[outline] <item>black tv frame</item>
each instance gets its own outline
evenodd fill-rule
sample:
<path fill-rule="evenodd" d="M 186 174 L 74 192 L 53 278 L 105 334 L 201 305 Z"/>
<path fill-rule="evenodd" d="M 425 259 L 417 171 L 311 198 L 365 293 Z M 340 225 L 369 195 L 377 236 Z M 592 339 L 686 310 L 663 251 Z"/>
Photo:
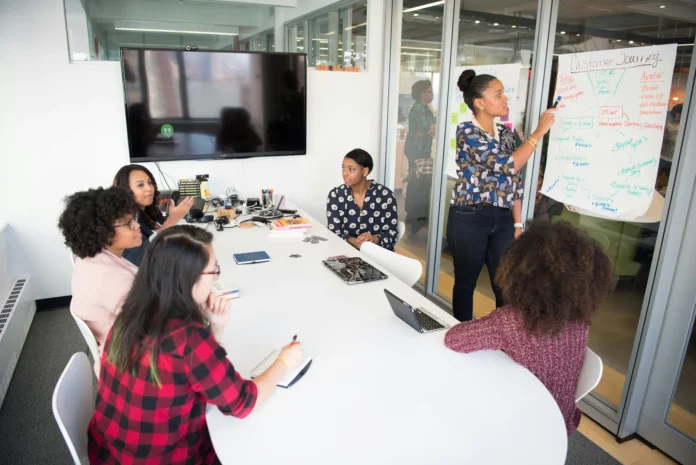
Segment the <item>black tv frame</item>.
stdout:
<path fill-rule="evenodd" d="M 304 106 L 305 110 L 304 115 L 305 141 L 306 143 L 307 125 L 307 53 L 272 52 L 232 51 L 226 50 L 192 49 L 188 50 L 189 46 L 173 48 L 163 47 L 120 47 L 119 53 L 121 68 L 124 104 L 124 112 L 126 120 L 126 128 L 128 137 L 129 155 L 130 162 L 141 162 L 179 161 L 202 160 L 220 160 L 283 156 L 295 156 L 307 154 L 306 145 L 304 150 L 272 152 L 254 152 L 240 153 L 236 152 L 226 153 L 216 153 L 199 155 L 152 157 L 135 157 L 131 156 L 131 141 L 128 132 L 128 104 L 126 96 L 126 80 L 124 63 L 123 58 L 123 50 L 150 51 L 163 51 L 189 53 L 209 52 L 218 53 L 268 55 L 277 55 L 304 56 L 305 73 L 304 88 Z M 178 121 L 174 119 L 168 119 L 172 121 Z"/>

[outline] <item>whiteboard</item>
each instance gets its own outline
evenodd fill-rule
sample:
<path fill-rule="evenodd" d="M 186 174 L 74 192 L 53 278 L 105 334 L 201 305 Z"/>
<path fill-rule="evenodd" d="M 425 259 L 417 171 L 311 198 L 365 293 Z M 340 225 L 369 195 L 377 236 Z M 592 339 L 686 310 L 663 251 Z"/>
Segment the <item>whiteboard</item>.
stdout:
<path fill-rule="evenodd" d="M 494 76 L 504 84 L 504 92 L 508 99 L 509 115 L 503 118 L 496 118 L 495 121 L 505 125 L 512 129 L 519 128 L 522 124 L 523 110 L 526 103 L 519 98 L 526 98 L 526 84 L 528 80 L 528 67 L 520 63 L 512 64 L 455 67 L 455 79 L 456 81 L 464 70 L 470 69 L 475 71 L 476 75 L 487 74 Z M 462 93 L 455 84 L 450 103 L 451 113 L 449 122 L 450 126 L 449 131 L 450 137 L 448 154 L 446 164 L 446 174 L 452 178 L 457 178 L 456 147 L 456 129 L 459 124 L 473 120 L 473 114 L 464 101 Z"/>
<path fill-rule="evenodd" d="M 559 57 L 556 95 L 562 97 L 550 135 L 544 181 L 541 191 L 544 195 L 579 209 L 605 217 L 626 220 L 644 215 L 652 203 L 665 125 L 676 52 L 676 44 L 563 55 Z"/>

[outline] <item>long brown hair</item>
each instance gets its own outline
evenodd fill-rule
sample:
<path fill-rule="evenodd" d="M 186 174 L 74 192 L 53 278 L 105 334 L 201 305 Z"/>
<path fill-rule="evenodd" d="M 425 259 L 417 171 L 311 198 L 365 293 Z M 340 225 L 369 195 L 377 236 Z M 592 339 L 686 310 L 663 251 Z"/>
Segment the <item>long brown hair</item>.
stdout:
<path fill-rule="evenodd" d="M 564 221 L 554 222 L 537 220 L 504 252 L 495 279 L 496 283 L 502 290 L 505 302 L 523 313 L 528 331 L 538 334 L 557 334 L 567 322 L 580 322 L 589 325 L 592 316 L 599 308 L 607 296 L 612 274 L 611 264 L 601 245 L 582 231 Z"/>
<path fill-rule="evenodd" d="M 164 218 L 159 209 L 159 192 L 156 180 L 150 171 L 144 166 L 136 164 L 131 164 L 122 167 L 116 174 L 113 181 L 113 186 L 122 187 L 131 192 L 130 187 L 130 174 L 134 171 L 139 171 L 143 172 L 150 178 L 155 190 L 152 204 L 146 207 L 138 206 L 142 217 L 147 225 L 151 229 L 157 229 L 157 223 L 162 223 Z"/>
<path fill-rule="evenodd" d="M 206 321 L 198 305 L 193 298 L 192 289 L 201 276 L 210 259 L 207 247 L 212 241 L 213 237 L 211 233 L 197 227 L 188 225 L 177 225 L 165 230 L 156 237 L 146 250 L 131 289 L 126 298 L 121 311 L 115 320 L 107 350 L 108 361 L 120 371 L 134 373 L 142 356 L 150 351 L 150 368 L 148 380 L 161 385 L 156 363 L 159 347 L 157 342 L 166 334 L 169 321 L 173 319 L 182 320 L 183 324 L 193 321 L 202 323 Z"/>

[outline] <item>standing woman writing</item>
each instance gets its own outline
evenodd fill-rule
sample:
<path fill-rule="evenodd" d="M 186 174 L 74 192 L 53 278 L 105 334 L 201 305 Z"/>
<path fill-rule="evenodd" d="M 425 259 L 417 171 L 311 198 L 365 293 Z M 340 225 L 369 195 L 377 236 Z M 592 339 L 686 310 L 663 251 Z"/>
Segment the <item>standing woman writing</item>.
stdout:
<path fill-rule="evenodd" d="M 547 110 L 541 115 L 537 129 L 525 142 L 517 146 L 513 131 L 503 125 L 494 122 L 494 118 L 507 116 L 509 112 L 503 82 L 490 75 L 478 75 L 472 70 L 465 70 L 458 79 L 458 87 L 463 93 L 465 102 L 474 113 L 473 120 L 459 125 L 456 131 L 458 179 L 452 194 L 447 230 L 448 245 L 453 256 L 455 277 L 453 296 L 454 317 L 461 321 L 471 320 L 473 316 L 473 295 L 477 279 L 485 262 L 496 298 L 496 307 L 504 306 L 502 294 L 494 279 L 503 251 L 522 230 L 521 212 L 522 182 L 519 172 L 535 151 L 545 134 L 549 131 L 555 120 L 555 110 Z"/>

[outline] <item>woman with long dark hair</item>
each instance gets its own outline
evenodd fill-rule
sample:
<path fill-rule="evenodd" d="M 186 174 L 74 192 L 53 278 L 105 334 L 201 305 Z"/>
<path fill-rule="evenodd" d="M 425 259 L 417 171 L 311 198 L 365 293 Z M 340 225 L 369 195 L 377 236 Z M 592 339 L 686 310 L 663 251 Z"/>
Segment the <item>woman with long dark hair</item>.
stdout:
<path fill-rule="evenodd" d="M 194 199 L 192 197 L 184 198 L 177 207 L 171 199 L 166 220 L 159 209 L 159 193 L 157 184 L 151 172 L 143 166 L 135 164 L 123 166 L 117 173 L 113 182 L 114 186 L 125 188 L 131 192 L 139 209 L 138 220 L 143 237 L 142 244 L 138 247 L 126 250 L 123 255 L 125 259 L 138 266 L 154 234 L 180 222 L 192 207 Z"/>
<path fill-rule="evenodd" d="M 453 189 L 447 229 L 447 242 L 453 257 L 455 279 L 453 293 L 453 304 L 454 316 L 460 321 L 472 320 L 473 314 L 473 295 L 478 277 L 485 262 L 488 270 L 498 307 L 503 306 L 503 297 L 494 280 L 502 252 L 522 231 L 521 208 L 522 182 L 519 172 L 524 166 L 554 122 L 555 110 L 547 110 L 541 116 L 537 129 L 525 142 L 518 146 L 513 131 L 502 124 L 495 123 L 495 118 L 505 116 L 509 113 L 503 82 L 490 75 L 478 75 L 472 70 L 465 70 L 459 77 L 458 86 L 463 93 L 465 103 L 474 113 L 473 121 L 459 124 L 456 132 L 458 181 Z"/>
<path fill-rule="evenodd" d="M 90 464 L 146 463 L 151 464 L 211 464 L 217 461 L 206 425 L 205 414 L 207 404 L 214 404 L 224 414 L 244 418 L 260 403 L 270 396 L 278 383 L 288 372 L 301 364 L 304 355 L 299 341 L 284 347 L 270 368 L 252 381 L 243 379 L 235 370 L 221 344 L 224 329 L 229 319 L 229 301 L 210 292 L 221 271 L 217 263 L 210 233 L 196 226 L 183 225 L 170 228 L 158 235 L 146 252 L 132 288 L 108 337 L 102 362 L 95 413 L 88 428 Z"/>

